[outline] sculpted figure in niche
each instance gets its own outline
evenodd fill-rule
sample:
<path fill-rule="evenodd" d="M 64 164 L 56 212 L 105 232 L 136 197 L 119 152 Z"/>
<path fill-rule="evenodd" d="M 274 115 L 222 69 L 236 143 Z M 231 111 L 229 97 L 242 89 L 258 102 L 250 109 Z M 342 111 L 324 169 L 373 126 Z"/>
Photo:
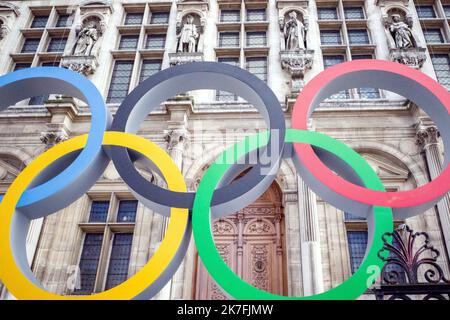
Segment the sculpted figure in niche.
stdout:
<path fill-rule="evenodd" d="M 396 48 L 404 49 L 405 48 L 413 48 L 417 46 L 415 39 L 410 28 L 406 23 L 401 20 L 401 16 L 398 14 L 392 14 L 392 22 L 389 27 L 389 29 L 394 39 Z"/>
<path fill-rule="evenodd" d="M 199 36 L 196 25 L 194 23 L 194 18 L 192 15 L 188 15 L 180 33 L 177 35 L 178 41 L 178 47 L 177 51 L 180 52 L 190 52 L 188 53 L 196 52 L 197 48 L 196 47 Z"/>
<path fill-rule="evenodd" d="M 289 13 L 289 17 L 285 23 L 283 32 L 284 30 L 285 44 L 286 50 L 290 50 L 305 49 L 306 28 L 302 22 L 297 18 L 297 14 L 294 10 Z"/>
<path fill-rule="evenodd" d="M 98 40 L 100 36 L 99 31 L 97 27 L 97 23 L 94 21 L 89 21 L 86 25 L 82 27 L 78 34 L 78 38 L 74 48 L 74 55 L 83 56 L 88 56 L 92 54 L 92 50 L 95 44 Z"/>

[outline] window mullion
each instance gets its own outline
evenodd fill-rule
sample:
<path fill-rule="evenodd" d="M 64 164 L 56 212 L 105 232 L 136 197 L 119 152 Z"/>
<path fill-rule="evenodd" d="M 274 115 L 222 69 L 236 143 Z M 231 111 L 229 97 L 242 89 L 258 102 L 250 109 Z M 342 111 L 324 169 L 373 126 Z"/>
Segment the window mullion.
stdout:
<path fill-rule="evenodd" d="M 110 253 L 111 242 L 113 234 L 109 227 L 107 223 L 104 228 L 104 233 L 101 251 L 97 270 L 96 279 L 94 289 L 95 294 L 104 290 L 107 270 Z"/>

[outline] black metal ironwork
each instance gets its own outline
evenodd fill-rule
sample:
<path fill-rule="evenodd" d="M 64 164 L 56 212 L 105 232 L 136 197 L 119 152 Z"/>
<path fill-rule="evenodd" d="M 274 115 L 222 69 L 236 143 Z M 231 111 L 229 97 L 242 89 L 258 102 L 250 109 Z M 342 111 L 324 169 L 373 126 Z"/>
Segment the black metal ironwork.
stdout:
<path fill-rule="evenodd" d="M 372 290 L 378 300 L 411 300 L 415 299 L 432 300 L 450 300 L 450 281 L 445 277 L 443 269 L 437 262 L 440 252 L 431 245 L 428 234 L 424 232 L 415 232 L 409 228 L 406 224 L 402 224 L 393 233 L 385 233 L 382 238 L 384 244 L 382 249 L 378 253 L 379 258 L 386 262 L 385 266 L 381 269 L 380 284 L 374 288 Z"/>

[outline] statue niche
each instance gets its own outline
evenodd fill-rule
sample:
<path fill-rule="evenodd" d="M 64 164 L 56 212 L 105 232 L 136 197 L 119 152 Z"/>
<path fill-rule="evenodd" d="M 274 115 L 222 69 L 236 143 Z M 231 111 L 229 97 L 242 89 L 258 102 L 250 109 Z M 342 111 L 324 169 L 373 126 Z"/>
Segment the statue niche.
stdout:
<path fill-rule="evenodd" d="M 94 73 L 98 66 L 97 56 L 100 40 L 104 31 L 104 24 L 102 19 L 97 16 L 89 16 L 83 20 L 82 24 L 77 27 L 76 41 L 72 49 L 72 54 L 63 56 L 61 60 L 61 66 L 87 76 L 88 75 Z"/>
<path fill-rule="evenodd" d="M 426 48 L 420 48 L 412 30 L 412 19 L 406 8 L 393 7 L 395 8 L 388 9 L 383 15 L 388 43 L 390 50 L 390 60 L 396 62 L 403 64 L 416 69 L 420 69 L 423 65 L 426 59 Z"/>
<path fill-rule="evenodd" d="M 279 24 L 281 35 L 284 39 L 284 42 L 280 42 L 280 59 L 282 68 L 290 74 L 291 78 L 291 92 L 289 96 L 298 94 L 301 90 L 303 86 L 303 79 L 306 72 L 312 67 L 314 51 L 307 49 L 307 43 L 306 39 L 307 31 L 307 22 L 308 20 L 307 13 L 308 12 L 290 7 L 284 8 L 279 12 Z"/>
<path fill-rule="evenodd" d="M 306 28 L 302 21 L 298 19 L 298 15 L 296 11 L 292 10 L 285 16 L 284 21 L 283 31 L 285 42 L 285 47 L 287 51 L 302 49 L 306 49 Z"/>
<path fill-rule="evenodd" d="M 416 48 L 417 44 L 412 32 L 411 28 L 412 24 L 410 25 L 404 22 L 400 14 L 396 13 L 391 15 L 391 21 L 389 25 L 389 30 L 392 37 L 394 41 L 395 47 L 400 49 L 411 48 Z"/>
<path fill-rule="evenodd" d="M 201 14 L 191 11 L 186 11 L 179 13 L 177 20 L 177 43 L 175 52 L 169 54 L 169 62 L 171 66 L 179 65 L 192 62 L 198 62 L 203 61 L 203 55 L 202 51 L 203 43 L 203 28 L 205 23 L 204 18 L 199 15 Z"/>
<path fill-rule="evenodd" d="M 181 29 L 177 35 L 178 42 L 177 47 L 177 52 L 181 52 L 192 53 L 198 52 L 198 48 L 199 36 L 198 28 L 195 22 L 195 18 L 193 14 L 188 14 L 182 21 L 182 25 Z"/>
<path fill-rule="evenodd" d="M 95 55 L 95 51 L 94 48 L 102 35 L 103 32 L 101 26 L 101 22 L 99 18 L 95 17 L 91 17 L 84 20 L 82 26 L 78 28 L 77 39 L 73 49 L 73 56 L 88 56 Z"/>

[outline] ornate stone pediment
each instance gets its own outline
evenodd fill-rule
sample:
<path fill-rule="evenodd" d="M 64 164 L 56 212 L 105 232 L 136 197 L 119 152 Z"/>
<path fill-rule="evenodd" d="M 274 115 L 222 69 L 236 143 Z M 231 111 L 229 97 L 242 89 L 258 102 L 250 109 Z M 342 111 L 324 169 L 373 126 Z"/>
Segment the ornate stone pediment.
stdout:
<path fill-rule="evenodd" d="M 400 166 L 395 164 L 391 161 L 386 161 L 372 155 L 364 155 L 364 157 L 369 163 L 381 179 L 386 181 L 388 180 L 405 181 L 408 179 L 409 173 L 408 169 L 400 167 Z"/>

